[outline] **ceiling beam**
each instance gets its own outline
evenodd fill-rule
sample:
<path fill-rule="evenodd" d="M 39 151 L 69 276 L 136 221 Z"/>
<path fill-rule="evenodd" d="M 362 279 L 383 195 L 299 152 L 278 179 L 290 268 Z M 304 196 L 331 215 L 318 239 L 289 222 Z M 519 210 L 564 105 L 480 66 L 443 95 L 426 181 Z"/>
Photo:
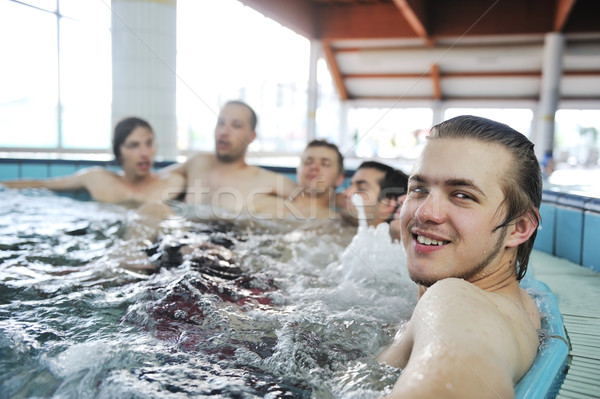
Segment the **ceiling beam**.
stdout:
<path fill-rule="evenodd" d="M 348 98 L 348 94 L 340 71 L 336 60 L 334 52 L 332 50 L 330 41 L 324 40 L 322 42 L 323 52 L 331 74 L 337 88 L 341 101 L 346 101 Z"/>
<path fill-rule="evenodd" d="M 442 98 L 441 85 L 440 80 L 441 82 L 440 76 L 439 67 L 437 64 L 433 64 L 431 68 L 431 73 L 433 88 L 434 95 L 434 99 L 439 100 L 443 99 Z"/>
<path fill-rule="evenodd" d="M 500 77 L 541 77 L 541 72 L 531 71 L 516 71 L 504 72 L 500 71 L 496 72 L 440 72 L 438 67 L 435 63 L 431 70 L 423 73 L 381 74 L 345 74 L 341 76 L 345 79 L 353 78 L 356 79 L 371 79 L 375 78 L 392 79 L 396 78 L 397 79 L 407 78 L 414 79 L 424 77 L 434 77 L 436 73 L 439 78 L 459 78 Z M 433 71 L 434 66 L 438 71 Z"/>
<path fill-rule="evenodd" d="M 537 101 L 540 99 L 536 96 L 510 97 L 485 97 L 463 96 L 465 97 L 457 96 L 445 97 L 443 101 L 503 101 L 501 102 L 510 101 Z M 356 96 L 350 99 L 352 100 L 363 101 L 389 101 L 398 102 L 398 96 L 362 96 L 358 97 Z M 436 100 L 432 97 L 427 97 L 419 96 L 411 97 L 403 96 L 402 101 L 429 101 Z M 593 98 L 571 97 L 573 98 L 565 97 L 561 99 L 578 100 L 596 100 L 599 98 L 593 97 Z"/>
<path fill-rule="evenodd" d="M 426 16 L 425 8 L 422 0 L 413 0 L 412 3 L 407 0 L 394 0 L 394 2 L 399 9 L 406 20 L 418 36 L 430 42 L 429 34 L 427 30 L 425 22 Z"/>
<path fill-rule="evenodd" d="M 513 71 L 479 72 L 439 72 L 439 67 L 437 73 L 440 78 L 507 78 L 511 77 L 518 78 L 541 78 L 541 71 Z M 428 71 L 423 73 L 387 73 L 377 74 L 373 73 L 365 74 L 345 74 L 341 75 L 342 79 L 416 79 L 424 77 L 434 77 L 434 73 Z M 572 71 L 563 71 L 563 76 L 568 77 L 596 77 L 600 75 L 600 70 L 574 70 Z"/>
<path fill-rule="evenodd" d="M 558 32 L 562 32 L 577 0 L 558 0 L 557 3 L 555 15 L 554 20 L 554 31 Z"/>

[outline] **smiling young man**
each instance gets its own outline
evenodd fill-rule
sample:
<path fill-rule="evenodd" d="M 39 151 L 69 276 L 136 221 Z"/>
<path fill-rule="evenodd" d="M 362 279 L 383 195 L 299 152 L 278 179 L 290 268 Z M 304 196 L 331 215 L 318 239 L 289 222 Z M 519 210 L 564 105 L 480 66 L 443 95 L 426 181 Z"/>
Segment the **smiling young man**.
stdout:
<path fill-rule="evenodd" d="M 248 212 L 248 203 L 261 196 L 288 196 L 296 186 L 292 181 L 284 176 L 259 167 L 248 165 L 245 158 L 248 147 L 256 138 L 257 117 L 255 111 L 246 103 L 239 101 L 229 101 L 221 108 L 214 131 L 215 141 L 215 154 L 197 154 L 189 159 L 185 163 L 171 166 L 162 170 L 161 174 L 171 175 L 178 174 L 187 180 L 186 202 L 193 204 L 204 204 L 211 205 L 214 213 L 218 216 L 237 215 Z"/>
<path fill-rule="evenodd" d="M 44 180 L 24 180 L 1 182 L 9 188 L 45 188 L 57 191 L 86 189 L 93 199 L 100 202 L 115 203 L 136 206 L 150 202 L 159 202 L 173 197 L 183 190 L 184 179 L 177 176 L 158 176 L 152 172 L 153 159 L 156 152 L 155 138 L 152 128 L 148 122 L 136 117 L 131 117 L 121 120 L 115 127 L 112 146 L 115 158 L 123 169 L 123 173 L 116 173 L 100 167 L 96 167 L 84 169 L 72 175 Z"/>
<path fill-rule="evenodd" d="M 419 300 L 411 318 L 403 327 L 390 347 L 380 354 L 379 359 L 403 370 L 389 398 L 514 398 L 514 385 L 529 369 L 537 353 L 540 316 L 534 301 L 519 285 L 520 279 L 524 276 L 538 225 L 542 188 L 541 171 L 533 150 L 533 144 L 523 135 L 503 124 L 473 116 L 459 116 L 433 127 L 422 153 L 416 162 L 409 180 L 408 195 L 403 205 L 400 220 L 409 276 L 419 285 Z"/>
<path fill-rule="evenodd" d="M 257 198 L 252 207 L 252 214 L 259 218 L 285 218 L 308 219 L 334 219 L 337 215 L 335 208 L 336 194 L 335 190 L 344 180 L 343 156 L 336 145 L 325 140 L 316 139 L 308 143 L 301 156 L 300 163 L 296 171 L 297 187 L 288 198 L 263 197 Z"/>

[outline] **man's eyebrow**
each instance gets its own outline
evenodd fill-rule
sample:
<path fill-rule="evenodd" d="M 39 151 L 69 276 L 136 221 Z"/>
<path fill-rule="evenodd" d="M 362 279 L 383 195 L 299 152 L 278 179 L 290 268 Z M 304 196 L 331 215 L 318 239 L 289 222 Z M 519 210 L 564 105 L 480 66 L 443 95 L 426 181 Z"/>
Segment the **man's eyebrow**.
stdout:
<path fill-rule="evenodd" d="M 443 185 L 451 187 L 463 187 L 471 189 L 477 192 L 483 196 L 483 197 L 487 198 L 486 194 L 470 179 L 454 178 L 450 178 L 443 181 Z M 409 178 L 409 183 L 412 182 L 423 183 L 427 183 L 427 179 L 421 175 L 411 175 Z"/>
<path fill-rule="evenodd" d="M 426 181 L 426 180 L 423 176 L 416 174 L 414 175 L 410 175 L 408 180 L 409 180 L 410 183 L 412 181 L 420 183 L 425 183 Z"/>
<path fill-rule="evenodd" d="M 357 180 L 352 182 L 353 184 L 360 185 L 366 185 L 368 186 L 369 184 L 367 180 L 361 179 L 362 180 Z"/>
<path fill-rule="evenodd" d="M 447 186 L 454 187 L 464 187 L 469 188 L 478 192 L 479 193 L 483 196 L 487 198 L 485 194 L 472 180 L 468 179 L 460 179 L 456 178 L 458 179 L 449 179 L 445 181 L 445 185 Z"/>

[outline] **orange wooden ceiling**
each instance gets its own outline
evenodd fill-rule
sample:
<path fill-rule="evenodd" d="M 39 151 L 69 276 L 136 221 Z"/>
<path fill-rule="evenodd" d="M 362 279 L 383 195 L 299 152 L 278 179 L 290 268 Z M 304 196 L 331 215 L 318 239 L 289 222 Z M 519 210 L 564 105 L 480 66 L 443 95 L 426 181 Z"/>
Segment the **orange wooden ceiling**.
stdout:
<path fill-rule="evenodd" d="M 322 41 L 324 54 L 343 100 L 378 99 L 490 99 L 537 99 L 541 80 L 544 37 L 547 32 L 565 33 L 567 43 L 563 63 L 562 99 L 600 100 L 600 1 L 592 0 L 240 0 L 245 4 L 304 36 Z M 457 65 L 463 59 L 464 66 Z"/>

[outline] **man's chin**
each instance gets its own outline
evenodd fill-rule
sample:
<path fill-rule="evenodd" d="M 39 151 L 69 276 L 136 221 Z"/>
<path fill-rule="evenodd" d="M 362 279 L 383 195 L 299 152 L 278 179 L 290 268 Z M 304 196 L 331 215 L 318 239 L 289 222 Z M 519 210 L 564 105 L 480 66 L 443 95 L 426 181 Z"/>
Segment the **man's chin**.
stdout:
<path fill-rule="evenodd" d="M 346 223 L 356 227 L 357 225 L 358 227 L 358 219 L 351 213 L 346 209 L 345 209 L 340 212 L 341 217 Z"/>
<path fill-rule="evenodd" d="M 216 157 L 220 162 L 227 163 L 231 163 L 237 160 L 238 158 L 230 154 L 216 152 Z"/>

